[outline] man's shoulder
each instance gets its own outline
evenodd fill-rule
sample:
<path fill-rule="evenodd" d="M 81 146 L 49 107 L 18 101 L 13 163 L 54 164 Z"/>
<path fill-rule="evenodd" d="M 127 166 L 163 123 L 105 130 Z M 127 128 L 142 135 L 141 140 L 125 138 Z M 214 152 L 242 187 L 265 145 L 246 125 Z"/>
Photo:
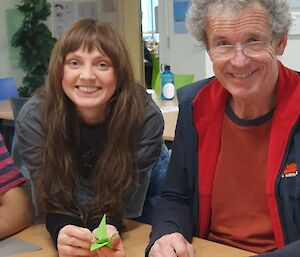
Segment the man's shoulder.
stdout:
<path fill-rule="evenodd" d="M 199 91 L 204 87 L 212 80 L 216 77 L 211 77 L 203 80 L 200 80 L 192 83 L 177 90 L 177 94 L 178 100 L 180 104 L 185 103 L 191 103 Z"/>

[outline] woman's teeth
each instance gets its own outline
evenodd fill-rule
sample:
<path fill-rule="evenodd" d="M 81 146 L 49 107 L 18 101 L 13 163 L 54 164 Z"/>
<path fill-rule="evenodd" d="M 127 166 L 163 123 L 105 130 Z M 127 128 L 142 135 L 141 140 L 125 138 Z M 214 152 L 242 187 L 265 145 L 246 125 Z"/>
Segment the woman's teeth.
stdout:
<path fill-rule="evenodd" d="M 90 93 L 98 91 L 100 89 L 97 87 L 86 87 L 78 86 L 79 91 L 87 93 Z"/>

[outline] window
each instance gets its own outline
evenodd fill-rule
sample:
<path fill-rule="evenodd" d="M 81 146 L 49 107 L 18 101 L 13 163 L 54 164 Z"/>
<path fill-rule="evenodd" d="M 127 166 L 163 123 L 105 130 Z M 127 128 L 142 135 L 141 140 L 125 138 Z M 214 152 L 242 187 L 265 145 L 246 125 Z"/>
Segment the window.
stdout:
<path fill-rule="evenodd" d="M 157 18 L 158 4 L 158 0 L 141 0 L 142 18 L 142 25 L 143 37 L 146 43 L 150 42 L 154 40 L 155 40 L 157 43 L 159 39 L 157 25 Z"/>

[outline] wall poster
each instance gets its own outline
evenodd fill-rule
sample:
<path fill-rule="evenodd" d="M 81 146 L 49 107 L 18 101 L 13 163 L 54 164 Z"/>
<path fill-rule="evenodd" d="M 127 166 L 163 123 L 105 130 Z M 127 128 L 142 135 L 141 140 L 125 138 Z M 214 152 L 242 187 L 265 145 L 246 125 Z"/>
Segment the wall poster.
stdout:
<path fill-rule="evenodd" d="M 97 1 L 85 2 L 56 1 L 53 1 L 52 5 L 53 27 L 53 37 L 57 38 L 60 37 L 64 30 L 72 23 L 78 20 L 86 18 L 91 18 L 98 19 L 98 6 Z"/>
<path fill-rule="evenodd" d="M 185 23 L 185 18 L 188 7 L 189 1 L 183 0 L 173 0 L 173 15 L 174 29 L 174 33 L 177 34 L 183 34 L 187 33 L 187 31 Z"/>

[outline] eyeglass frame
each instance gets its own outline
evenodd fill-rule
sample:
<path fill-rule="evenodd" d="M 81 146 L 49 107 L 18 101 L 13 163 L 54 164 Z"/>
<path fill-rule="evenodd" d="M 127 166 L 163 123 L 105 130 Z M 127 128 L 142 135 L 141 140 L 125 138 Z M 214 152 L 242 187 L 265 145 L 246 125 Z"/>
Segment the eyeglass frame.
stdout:
<path fill-rule="evenodd" d="M 212 49 L 231 49 L 235 51 L 231 52 L 234 54 L 230 57 L 226 58 L 223 59 L 230 59 L 234 57 L 238 48 L 240 48 L 243 54 L 248 57 L 254 57 L 252 56 L 247 54 L 247 50 L 245 52 L 245 48 L 247 49 L 247 46 L 254 46 L 259 44 L 263 44 L 265 46 L 272 45 L 273 41 L 274 41 L 274 37 L 271 37 L 273 38 L 269 41 L 254 41 L 243 43 L 244 44 L 238 43 L 234 45 L 225 45 L 215 46 L 207 49 L 208 54 L 211 56 L 211 53 L 210 53 Z M 213 59 L 212 56 L 211 58 Z"/>

